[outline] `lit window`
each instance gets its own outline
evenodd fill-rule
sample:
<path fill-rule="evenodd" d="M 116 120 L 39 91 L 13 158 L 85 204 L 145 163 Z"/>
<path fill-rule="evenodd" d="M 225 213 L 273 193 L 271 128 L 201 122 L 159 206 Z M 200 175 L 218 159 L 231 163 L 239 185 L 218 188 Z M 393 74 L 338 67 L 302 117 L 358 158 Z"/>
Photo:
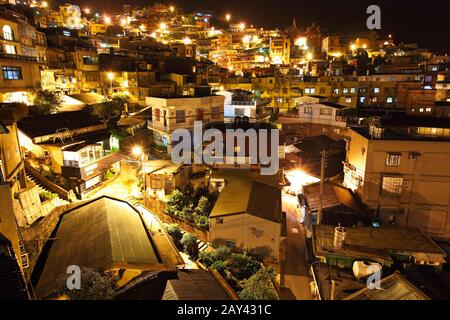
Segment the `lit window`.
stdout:
<path fill-rule="evenodd" d="M 359 101 L 360 99 L 360 103 L 364 103 L 365 101 L 365 97 L 360 97 Z"/>
<path fill-rule="evenodd" d="M 374 88 L 373 91 L 375 94 L 376 94 L 380 93 L 380 88 L 376 87 L 378 88 Z"/>
<path fill-rule="evenodd" d="M 432 111 L 431 107 L 427 107 L 426 110 L 426 112 L 431 112 Z"/>
<path fill-rule="evenodd" d="M 403 178 L 399 177 L 383 177 L 382 184 L 382 188 L 383 192 L 394 195 L 401 195 L 402 191 L 403 183 Z"/>
<path fill-rule="evenodd" d="M 352 102 L 352 98 L 346 98 L 345 102 L 346 100 L 346 103 L 351 103 Z"/>
<path fill-rule="evenodd" d="M 14 67 L 4 66 L 2 67 L 3 79 L 8 80 L 18 80 L 22 79 L 22 71 L 20 67 Z"/>
<path fill-rule="evenodd" d="M 339 90 L 340 89 L 337 88 L 333 89 L 333 94 L 339 94 Z"/>
<path fill-rule="evenodd" d="M 386 164 L 389 166 L 399 166 L 400 164 L 401 157 L 401 153 L 388 153 L 387 155 L 387 159 Z"/>
<path fill-rule="evenodd" d="M 10 26 L 8 25 L 4 25 L 3 28 L 3 38 L 6 40 L 14 41 L 14 35 L 12 30 Z"/>
<path fill-rule="evenodd" d="M 348 93 L 349 89 L 347 88 L 343 88 L 343 93 L 346 94 Z"/>
<path fill-rule="evenodd" d="M 352 94 L 356 93 L 356 88 L 351 88 L 350 91 Z"/>
<path fill-rule="evenodd" d="M 419 111 L 421 113 L 425 112 L 424 111 L 424 108 L 420 108 Z"/>
<path fill-rule="evenodd" d="M 5 47 L 5 52 L 8 54 L 16 54 L 16 48 L 15 46 L 6 44 Z"/>
<path fill-rule="evenodd" d="M 387 99 L 387 103 L 393 103 L 393 98 L 392 97 L 388 97 Z"/>

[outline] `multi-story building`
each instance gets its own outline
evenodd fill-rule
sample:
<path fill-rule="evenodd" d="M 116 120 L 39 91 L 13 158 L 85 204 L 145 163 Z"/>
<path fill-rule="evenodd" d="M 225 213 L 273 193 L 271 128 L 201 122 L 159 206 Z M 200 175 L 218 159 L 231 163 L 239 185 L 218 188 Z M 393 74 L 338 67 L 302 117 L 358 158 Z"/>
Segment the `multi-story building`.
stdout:
<path fill-rule="evenodd" d="M 213 122 L 223 122 L 224 118 L 224 96 L 211 95 L 210 96 L 196 97 L 189 96 L 162 98 L 148 97 L 146 99 L 147 106 L 151 108 L 152 117 L 149 121 L 148 128 L 153 131 L 154 143 L 166 147 L 170 154 L 173 145 L 171 139 L 171 135 L 173 131 L 179 128 L 187 129 L 193 132 L 195 121 L 201 121 L 203 126 Z"/>
<path fill-rule="evenodd" d="M 59 12 L 62 18 L 63 24 L 63 26 L 69 29 L 80 29 L 83 27 L 81 17 L 81 11 L 79 6 L 71 4 L 67 4 L 60 5 L 59 8 Z"/>
<path fill-rule="evenodd" d="M 270 43 L 270 49 L 269 51 L 271 62 L 275 64 L 289 64 L 290 62 L 290 54 L 291 44 L 290 39 L 286 38 L 271 38 Z"/>
<path fill-rule="evenodd" d="M 366 128 L 352 128 L 349 132 L 349 137 L 347 147 L 347 157 L 344 168 L 344 181 L 345 185 L 356 191 L 366 205 L 370 208 L 381 223 L 398 225 L 404 227 L 416 227 L 420 228 L 433 237 L 446 239 L 450 238 L 450 197 L 450 167 L 447 160 L 450 156 L 450 127 L 446 119 L 421 118 L 401 116 L 371 124 Z"/>
<path fill-rule="evenodd" d="M 46 30 L 48 45 L 47 51 L 48 65 L 48 69 L 42 71 L 42 88 L 48 89 L 65 94 L 75 94 L 85 92 L 100 91 L 100 84 L 99 61 L 98 54 L 94 46 L 89 42 L 79 37 L 76 31 L 63 28 L 52 28 Z"/>
<path fill-rule="evenodd" d="M 38 50 L 35 45 L 36 43 L 36 28 L 27 22 L 26 17 L 18 13 L 6 10 L 0 12 L 0 34 L 2 41 L 0 52 L 0 63 L 2 70 L 2 74 L 0 78 L 0 102 L 20 102 L 28 104 L 32 104 L 32 96 L 31 92 L 39 86 L 40 79 L 38 59 L 39 55 Z"/>
<path fill-rule="evenodd" d="M 327 36 L 329 37 L 325 37 L 322 41 L 322 52 L 330 56 L 336 56 L 338 57 L 344 55 L 349 49 L 349 42 L 347 38 L 339 36 Z"/>

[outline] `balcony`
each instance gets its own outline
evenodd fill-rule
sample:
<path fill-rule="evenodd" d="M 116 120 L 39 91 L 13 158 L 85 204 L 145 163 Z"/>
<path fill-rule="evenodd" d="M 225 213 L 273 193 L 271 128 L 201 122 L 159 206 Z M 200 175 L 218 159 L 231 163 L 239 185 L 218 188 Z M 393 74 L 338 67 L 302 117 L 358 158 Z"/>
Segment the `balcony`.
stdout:
<path fill-rule="evenodd" d="M 48 64 L 50 69 L 71 69 L 75 68 L 75 64 L 72 62 L 49 62 Z"/>
<path fill-rule="evenodd" d="M 14 60 L 30 62 L 38 62 L 38 58 L 37 57 L 21 55 L 11 54 L 10 54 L 2 52 L 0 54 L 0 59 L 7 60 Z"/>

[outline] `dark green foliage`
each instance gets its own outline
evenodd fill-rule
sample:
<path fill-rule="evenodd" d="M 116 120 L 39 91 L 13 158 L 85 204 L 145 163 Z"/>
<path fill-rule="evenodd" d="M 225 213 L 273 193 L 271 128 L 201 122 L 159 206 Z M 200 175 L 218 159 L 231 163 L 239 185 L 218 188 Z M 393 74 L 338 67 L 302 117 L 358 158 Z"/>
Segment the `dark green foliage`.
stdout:
<path fill-rule="evenodd" d="M 197 241 L 198 239 L 193 235 L 189 233 L 185 233 L 182 238 L 181 241 L 182 246 L 183 244 L 184 252 L 186 253 L 192 258 L 197 259 L 198 257 L 198 253 L 199 253 Z"/>
<path fill-rule="evenodd" d="M 249 278 L 244 280 L 239 283 L 239 285 L 242 289 L 238 294 L 239 298 L 243 300 L 277 300 L 277 294 L 272 282 L 275 278 L 276 274 L 273 268 L 267 268 L 265 269 L 261 269 Z"/>
<path fill-rule="evenodd" d="M 57 280 L 59 289 L 56 290 L 55 294 L 60 295 L 64 294 L 71 300 L 112 300 L 117 292 L 118 288 L 117 284 L 119 280 L 118 276 L 111 272 L 99 272 L 90 268 L 81 267 L 81 289 L 77 290 L 78 289 L 70 290 L 68 289 L 66 283 L 67 278 L 63 277 Z"/>
<path fill-rule="evenodd" d="M 33 102 L 34 106 L 33 108 L 35 114 L 44 115 L 58 112 L 62 105 L 62 100 L 60 96 L 51 91 L 47 90 L 39 90 L 34 93 L 34 100 Z"/>

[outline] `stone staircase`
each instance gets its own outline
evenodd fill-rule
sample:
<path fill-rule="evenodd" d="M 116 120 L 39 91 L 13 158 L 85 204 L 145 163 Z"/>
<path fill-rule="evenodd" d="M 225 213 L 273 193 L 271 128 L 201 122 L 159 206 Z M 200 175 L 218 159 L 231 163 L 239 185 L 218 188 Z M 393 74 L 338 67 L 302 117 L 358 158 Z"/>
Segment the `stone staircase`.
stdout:
<path fill-rule="evenodd" d="M 32 182 L 36 185 L 38 193 L 40 194 L 44 192 L 47 192 L 54 193 L 46 188 L 35 178 L 29 173 L 27 171 L 26 175 L 27 179 L 28 182 Z M 58 195 L 61 205 L 68 204 L 69 202 L 65 200 Z"/>

